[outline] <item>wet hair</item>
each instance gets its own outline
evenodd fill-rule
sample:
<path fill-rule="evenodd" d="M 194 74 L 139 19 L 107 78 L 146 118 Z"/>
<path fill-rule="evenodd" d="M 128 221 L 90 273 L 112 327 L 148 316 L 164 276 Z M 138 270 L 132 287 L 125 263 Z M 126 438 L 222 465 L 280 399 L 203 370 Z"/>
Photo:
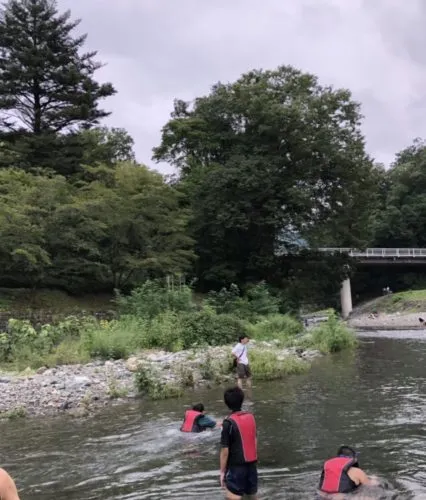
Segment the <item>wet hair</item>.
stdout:
<path fill-rule="evenodd" d="M 202 412 L 200 413 L 204 412 L 204 405 L 201 403 L 199 403 L 192 406 L 192 408 L 193 411 Z"/>
<path fill-rule="evenodd" d="M 239 337 L 239 341 L 241 344 L 241 341 L 249 337 L 246 335 L 240 335 Z"/>
<path fill-rule="evenodd" d="M 349 446 L 344 446 L 346 445 L 342 446 L 338 449 L 337 454 L 339 456 L 343 456 L 352 458 L 356 459 L 358 456 L 357 452 L 351 447 Z"/>
<path fill-rule="evenodd" d="M 232 411 L 240 411 L 244 400 L 244 394 L 243 390 L 238 387 L 234 387 L 226 390 L 224 394 L 224 401 L 227 407 Z"/>

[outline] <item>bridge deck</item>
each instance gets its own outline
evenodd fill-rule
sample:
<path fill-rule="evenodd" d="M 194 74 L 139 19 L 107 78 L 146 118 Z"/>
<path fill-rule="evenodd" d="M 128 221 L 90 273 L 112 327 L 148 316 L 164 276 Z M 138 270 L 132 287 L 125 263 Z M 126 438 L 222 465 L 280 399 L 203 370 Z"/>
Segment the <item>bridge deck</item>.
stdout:
<path fill-rule="evenodd" d="M 413 259 L 426 260 L 426 248 L 368 248 L 364 250 L 360 250 L 349 248 L 319 248 L 316 250 L 327 253 L 347 253 L 350 257 L 359 258 L 363 260 L 372 259 L 376 260 L 379 259 Z"/>

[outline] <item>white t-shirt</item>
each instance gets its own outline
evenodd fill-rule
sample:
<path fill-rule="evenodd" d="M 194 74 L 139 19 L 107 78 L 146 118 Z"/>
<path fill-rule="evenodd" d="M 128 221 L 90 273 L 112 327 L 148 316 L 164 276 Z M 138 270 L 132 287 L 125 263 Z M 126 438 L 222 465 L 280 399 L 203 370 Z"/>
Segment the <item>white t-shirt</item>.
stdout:
<path fill-rule="evenodd" d="M 237 358 L 237 362 L 246 365 L 250 364 L 249 363 L 247 353 L 247 345 L 245 344 L 238 343 L 232 350 L 232 354 L 234 354 Z"/>

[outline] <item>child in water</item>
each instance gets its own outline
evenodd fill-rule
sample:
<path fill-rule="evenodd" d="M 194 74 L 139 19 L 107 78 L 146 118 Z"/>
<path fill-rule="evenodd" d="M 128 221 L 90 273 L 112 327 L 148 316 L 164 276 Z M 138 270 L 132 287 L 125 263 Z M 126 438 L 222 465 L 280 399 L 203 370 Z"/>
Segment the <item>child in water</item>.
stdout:
<path fill-rule="evenodd" d="M 181 427 L 181 432 L 186 432 L 197 433 L 202 432 L 208 429 L 213 429 L 222 425 L 221 421 L 216 422 L 215 420 L 205 414 L 205 409 L 203 403 L 198 403 L 193 406 L 191 410 L 187 410 L 185 413 L 184 421 Z"/>

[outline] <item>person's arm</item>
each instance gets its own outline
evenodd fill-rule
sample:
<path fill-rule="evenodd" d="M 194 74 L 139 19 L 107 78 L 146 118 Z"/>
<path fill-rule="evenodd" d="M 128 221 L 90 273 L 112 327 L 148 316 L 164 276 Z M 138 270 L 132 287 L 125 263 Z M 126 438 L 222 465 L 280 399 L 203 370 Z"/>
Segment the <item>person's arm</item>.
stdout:
<path fill-rule="evenodd" d="M 20 500 L 16 486 L 14 481 L 8 473 L 4 469 L 0 469 L 0 496 L 1 500 Z"/>
<path fill-rule="evenodd" d="M 349 469 L 348 474 L 350 478 L 355 484 L 360 485 L 371 485 L 372 483 L 369 478 L 366 474 L 362 469 L 355 467 L 353 467 Z"/>
<path fill-rule="evenodd" d="M 236 345 L 232 350 L 231 352 L 232 356 L 236 359 L 238 359 L 239 354 L 238 351 L 238 345 Z"/>
<path fill-rule="evenodd" d="M 216 427 L 217 424 L 215 420 L 208 416 L 204 416 L 200 418 L 199 417 L 198 424 L 199 426 L 205 428 L 212 428 Z"/>
<path fill-rule="evenodd" d="M 225 487 L 225 477 L 228 461 L 229 456 L 230 434 L 230 426 L 229 421 L 225 420 L 222 425 L 221 439 L 220 462 L 220 481 L 221 487 Z"/>

